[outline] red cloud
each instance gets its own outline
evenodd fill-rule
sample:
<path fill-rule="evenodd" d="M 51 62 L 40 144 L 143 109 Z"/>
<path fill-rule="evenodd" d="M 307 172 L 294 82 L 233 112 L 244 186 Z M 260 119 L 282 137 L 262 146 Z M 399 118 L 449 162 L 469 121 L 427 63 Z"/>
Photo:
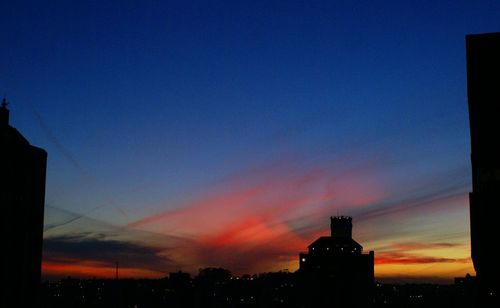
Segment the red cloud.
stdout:
<path fill-rule="evenodd" d="M 466 263 L 470 262 L 470 258 L 461 258 L 457 259 L 453 258 L 446 258 L 427 256 L 411 254 L 400 252 L 384 252 L 376 254 L 375 263 L 376 265 L 391 264 L 416 264 L 439 263 Z"/>
<path fill-rule="evenodd" d="M 188 236 L 195 242 L 181 248 L 186 251 L 182 254 L 190 258 L 189 263 L 199 266 L 224 266 L 236 272 L 248 272 L 269 270 L 271 266 L 278 266 L 291 259 L 307 246 L 319 234 L 317 229 L 314 234 L 308 233 L 307 240 L 297 235 L 296 228 L 300 228 L 304 216 L 312 219 L 308 223 L 319 221 L 327 229 L 329 216 L 335 213 L 335 208 L 358 207 L 380 199 L 380 192 L 367 177 L 371 170 L 352 170 L 348 172 L 344 170 L 342 175 L 333 172 L 332 168 L 312 168 L 304 170 L 299 168 L 285 168 L 279 167 L 235 177 L 225 182 L 212 193 L 180 205 L 175 209 L 154 214 L 129 224 L 128 228 L 142 228 L 166 234 Z"/>
<path fill-rule="evenodd" d="M 257 175 L 253 171 L 248 177 L 241 175 L 230 179 L 212 192 L 188 202 L 181 204 L 176 208 L 151 215 L 130 223 L 127 227 L 136 228 L 160 224 L 168 228 L 168 224 L 181 225 L 188 225 L 204 231 L 211 231 L 204 228 L 212 223 L 217 224 L 231 224 L 238 218 L 252 214 L 256 214 L 266 219 L 274 219 L 296 210 L 307 208 L 312 209 L 320 204 L 324 205 L 329 204 L 328 208 L 323 207 L 321 212 L 329 212 L 336 208 L 354 207 L 368 204 L 380 198 L 380 194 L 373 183 L 364 178 L 369 171 L 345 174 L 341 178 L 329 168 L 312 168 L 308 170 L 284 170 L 280 165 L 279 170 L 270 170 Z"/>

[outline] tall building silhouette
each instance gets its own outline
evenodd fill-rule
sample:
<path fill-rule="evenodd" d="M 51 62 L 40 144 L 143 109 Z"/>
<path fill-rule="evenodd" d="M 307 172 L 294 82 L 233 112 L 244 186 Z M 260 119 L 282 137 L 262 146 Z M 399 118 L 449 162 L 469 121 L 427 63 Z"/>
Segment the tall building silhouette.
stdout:
<path fill-rule="evenodd" d="M 40 285 L 45 185 L 47 154 L 44 150 L 30 145 L 28 141 L 13 127 L 9 125 L 9 111 L 4 97 L 0 110 L 0 192 L 2 242 L 2 251 L 0 255 L 0 307 L 33 307 L 37 305 Z"/>
<path fill-rule="evenodd" d="M 299 254 L 299 273 L 303 278 L 310 302 L 305 304 L 309 306 L 323 306 L 338 305 L 346 307 L 369 307 L 372 301 L 372 296 L 374 280 L 374 252 L 370 251 L 367 255 L 363 253 L 363 247 L 352 238 L 352 218 L 344 216 L 331 217 L 331 236 L 322 236 L 308 246 L 308 252 Z"/>
<path fill-rule="evenodd" d="M 500 275 L 500 262 L 498 258 L 498 246 L 495 242 L 498 238 L 498 227 L 500 207 L 500 51 L 500 33 L 493 33 L 489 34 L 466 35 L 467 66 L 467 86 L 471 143 L 472 183 L 472 190 L 470 197 L 471 247 L 471 254 L 479 285 L 480 298 L 482 302 L 481 306 L 487 307 L 492 303 L 498 303 Z"/>

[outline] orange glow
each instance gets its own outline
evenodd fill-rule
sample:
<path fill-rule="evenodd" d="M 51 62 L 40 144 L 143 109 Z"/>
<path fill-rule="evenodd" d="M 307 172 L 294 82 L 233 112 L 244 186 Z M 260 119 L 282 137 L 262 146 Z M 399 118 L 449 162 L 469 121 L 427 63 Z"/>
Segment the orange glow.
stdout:
<path fill-rule="evenodd" d="M 44 261 L 42 264 L 42 271 L 44 276 L 51 277 L 65 277 L 69 276 L 73 277 L 100 278 L 114 278 L 116 274 L 116 267 L 97 262 L 81 261 L 73 263 L 68 263 L 48 262 Z M 153 278 L 161 278 L 166 274 L 145 269 L 137 268 L 123 268 L 119 267 L 119 278 L 132 278 L 136 277 Z"/>
<path fill-rule="evenodd" d="M 471 262 L 463 261 L 456 263 L 443 263 L 421 264 L 380 264 L 375 266 L 375 275 L 377 279 L 382 280 L 389 278 L 392 279 L 400 279 L 403 281 L 407 281 L 410 279 L 431 282 L 437 280 L 441 282 L 451 283 L 454 277 L 464 277 L 467 273 L 474 274 L 475 272 Z"/>
<path fill-rule="evenodd" d="M 403 253 L 380 253 L 377 257 L 375 261 L 376 265 L 393 264 L 413 264 L 411 265 L 418 264 L 441 263 L 470 263 L 470 258 L 464 258 L 456 259 L 452 258 L 436 257 L 422 256 Z"/>

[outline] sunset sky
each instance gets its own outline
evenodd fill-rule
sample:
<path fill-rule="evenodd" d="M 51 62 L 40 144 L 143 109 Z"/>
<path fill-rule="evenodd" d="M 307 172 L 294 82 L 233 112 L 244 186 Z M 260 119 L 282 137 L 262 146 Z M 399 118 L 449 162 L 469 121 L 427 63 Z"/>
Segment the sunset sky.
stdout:
<path fill-rule="evenodd" d="M 11 122 L 32 144 L 48 150 L 43 277 L 114 277 L 115 262 L 119 260 L 121 277 L 162 277 L 178 269 L 194 274 L 203 266 L 225 267 L 236 274 L 298 269 L 298 254 L 320 235 L 329 235 L 329 216 L 339 214 L 353 216 L 353 236 L 366 250 L 375 250 L 375 272 L 378 280 L 451 282 L 451 277 L 474 274 L 470 257 L 468 193 L 471 189 L 465 59 L 465 34 L 500 31 L 500 1 L 147 1 L 3 1 L 0 5 L 0 92 L 10 102 Z"/>

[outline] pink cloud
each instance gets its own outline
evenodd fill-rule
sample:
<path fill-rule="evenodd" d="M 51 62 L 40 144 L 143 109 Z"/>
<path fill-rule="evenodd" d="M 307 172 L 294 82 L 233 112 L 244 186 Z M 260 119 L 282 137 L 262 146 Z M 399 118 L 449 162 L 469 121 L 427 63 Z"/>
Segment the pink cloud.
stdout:
<path fill-rule="evenodd" d="M 281 164 L 276 167 L 237 175 L 223 182 L 214 190 L 190 201 L 180 204 L 174 209 L 153 214 L 131 223 L 126 227 L 144 229 L 166 234 L 188 236 L 196 243 L 184 246 L 187 255 L 192 256 L 190 262 L 196 264 L 208 266 L 223 266 L 235 270 L 235 266 L 249 272 L 253 269 L 263 270 L 272 263 L 289 262 L 300 251 L 307 249 L 307 246 L 321 230 L 310 230 L 307 237 L 300 236 L 295 232 L 298 224 L 306 217 L 328 228 L 328 216 L 335 214 L 335 209 L 359 207 L 381 198 L 380 190 L 369 178 L 370 170 L 357 170 L 343 171 L 341 175 L 330 167 L 295 168 L 291 166 L 285 167 Z"/>
<path fill-rule="evenodd" d="M 308 244 L 321 235 L 328 235 L 328 217 L 340 210 L 343 214 L 350 211 L 354 213 L 357 222 L 370 218 L 395 217 L 424 208 L 442 207 L 461 199 L 463 195 L 453 187 L 444 191 L 418 190 L 407 199 L 385 196 L 383 187 L 376 178 L 378 165 L 366 162 L 363 166 L 335 168 L 339 163 L 304 168 L 297 163 L 293 164 L 289 162 L 263 168 L 257 168 L 227 178 L 188 201 L 177 204 L 176 208 L 158 212 L 128 224 L 128 228 L 147 230 L 190 239 L 176 248 L 184 258 L 181 262 L 193 267 L 214 266 L 226 267 L 237 273 L 250 273 L 288 267 L 296 262 L 298 253 L 307 249 Z M 439 242 L 426 244 L 408 242 L 391 244 L 376 254 L 377 265 L 389 264 L 468 263 L 467 259 L 456 259 L 409 253 L 416 250 L 428 250 L 454 247 L 456 244 Z"/>

